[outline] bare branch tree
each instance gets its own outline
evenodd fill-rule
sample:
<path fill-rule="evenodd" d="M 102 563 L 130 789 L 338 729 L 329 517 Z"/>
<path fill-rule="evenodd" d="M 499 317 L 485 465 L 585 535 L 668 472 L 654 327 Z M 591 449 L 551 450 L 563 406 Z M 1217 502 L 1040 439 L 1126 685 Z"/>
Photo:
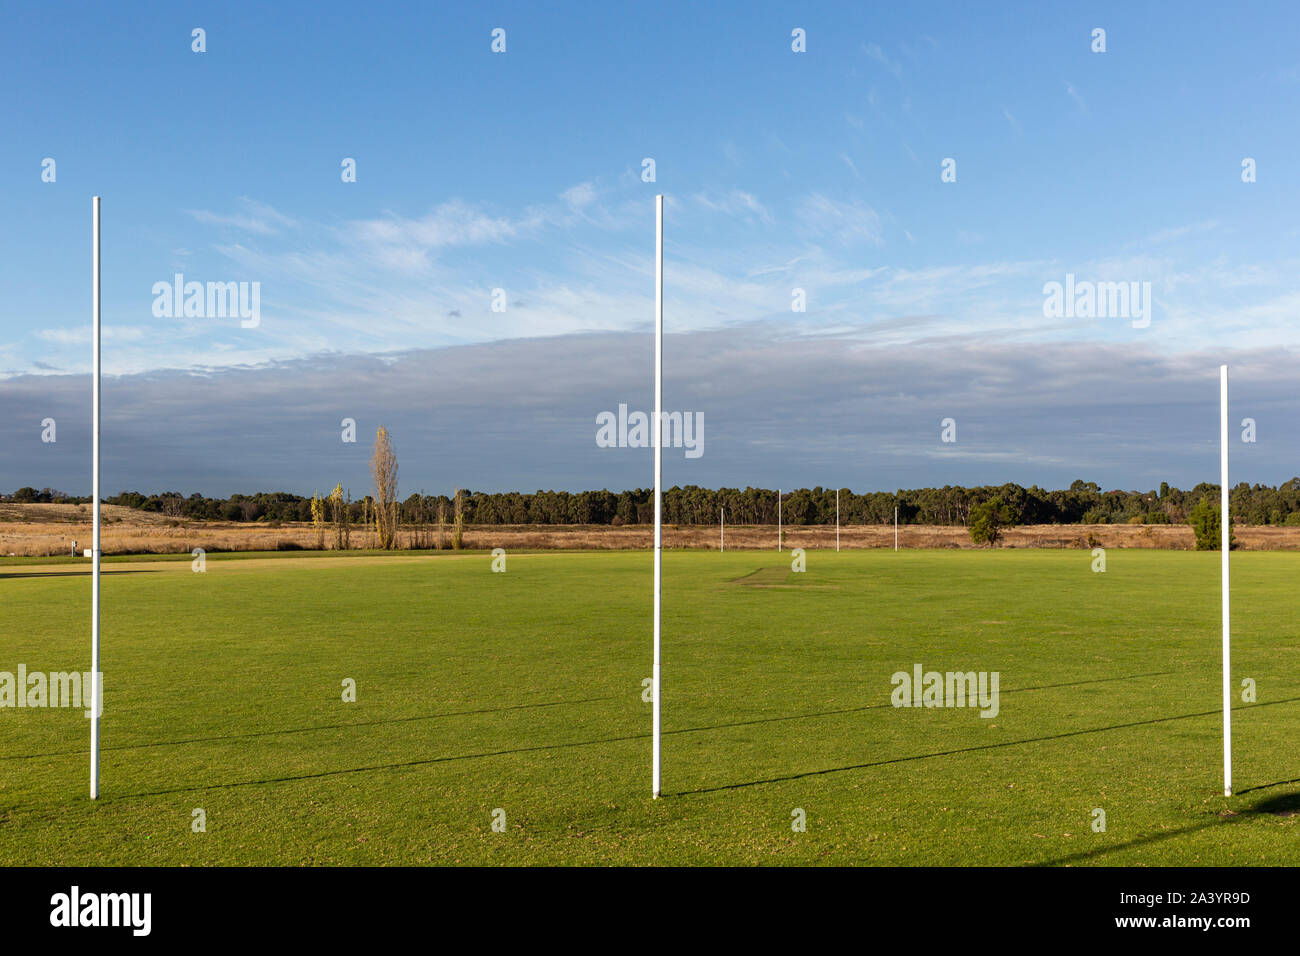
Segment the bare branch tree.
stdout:
<path fill-rule="evenodd" d="M 451 542 L 453 550 L 460 550 L 463 546 L 464 518 L 464 490 L 457 488 L 454 494 L 454 522 Z"/>
<path fill-rule="evenodd" d="M 316 537 L 316 546 L 318 550 L 325 550 L 324 534 L 325 530 L 327 509 L 326 503 L 317 490 L 311 500 L 311 510 L 312 522 Z"/>
<path fill-rule="evenodd" d="M 398 488 L 398 464 L 389 433 L 382 424 L 377 431 L 370 465 L 372 478 L 375 484 L 374 507 L 374 517 L 379 549 L 390 550 L 394 547 L 399 519 L 397 494 Z"/>

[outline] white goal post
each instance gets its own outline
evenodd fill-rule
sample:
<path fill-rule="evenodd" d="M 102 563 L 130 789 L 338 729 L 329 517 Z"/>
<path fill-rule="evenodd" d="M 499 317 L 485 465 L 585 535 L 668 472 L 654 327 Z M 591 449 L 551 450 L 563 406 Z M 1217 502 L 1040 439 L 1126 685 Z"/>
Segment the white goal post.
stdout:
<path fill-rule="evenodd" d="M 656 195 L 655 306 L 654 354 L 654 532 L 653 587 L 652 742 L 652 798 L 657 799 L 661 792 L 661 582 L 662 536 L 662 369 L 663 345 L 663 194 Z"/>
<path fill-rule="evenodd" d="M 92 562 L 91 734 L 90 745 L 90 799 L 97 800 L 99 789 L 99 724 L 102 695 L 99 654 L 100 644 L 101 491 L 100 487 L 101 301 L 100 242 L 100 197 L 96 196 L 92 198 L 92 315 L 93 319 L 92 342 L 93 355 L 92 376 L 92 477 L 93 521 L 91 554 Z"/>
<path fill-rule="evenodd" d="M 1220 365 L 1220 428 L 1221 450 L 1220 458 L 1221 496 L 1220 522 L 1221 528 L 1221 576 L 1223 735 L 1224 795 L 1230 797 L 1232 793 L 1231 712 L 1232 691 L 1230 672 L 1230 592 L 1229 559 L 1231 543 L 1231 526 L 1229 508 L 1228 444 L 1229 440 L 1228 396 L 1228 365 Z"/>

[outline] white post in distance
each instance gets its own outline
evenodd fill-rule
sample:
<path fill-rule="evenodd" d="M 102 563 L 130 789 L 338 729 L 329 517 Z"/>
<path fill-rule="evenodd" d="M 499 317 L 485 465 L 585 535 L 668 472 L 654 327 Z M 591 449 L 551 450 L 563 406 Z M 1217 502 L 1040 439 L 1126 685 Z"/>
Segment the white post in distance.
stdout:
<path fill-rule="evenodd" d="M 97 800 L 99 789 L 99 721 L 102 696 L 99 653 L 100 649 L 100 576 L 101 554 L 100 457 L 101 412 L 100 407 L 101 377 L 101 345 L 100 196 L 92 198 L 92 302 L 93 322 L 92 341 L 93 357 L 92 388 L 92 496 L 93 500 L 92 555 L 92 660 L 90 767 L 90 799 Z"/>
<path fill-rule="evenodd" d="M 782 526 L 781 503 L 782 492 L 778 488 L 778 552 L 782 552 Z"/>
<path fill-rule="evenodd" d="M 725 553 L 725 507 L 720 508 L 720 553 Z"/>
<path fill-rule="evenodd" d="M 1231 714 L 1232 692 L 1230 674 L 1230 608 L 1229 563 L 1231 528 L 1229 509 L 1229 484 L 1228 461 L 1229 424 L 1228 413 L 1228 365 L 1220 365 L 1221 414 L 1220 421 L 1221 455 L 1221 550 L 1222 660 L 1224 795 L 1229 798 L 1232 794 Z"/>
<path fill-rule="evenodd" d="M 663 195 L 659 194 L 656 199 L 655 304 L 654 383 L 655 416 L 654 421 L 654 548 L 653 569 L 654 591 L 653 601 L 652 740 L 652 799 L 658 799 L 661 792 L 661 589 L 662 513 L 661 480 L 663 317 Z"/>
<path fill-rule="evenodd" d="M 837 487 L 836 492 L 836 552 L 838 553 L 840 549 L 839 546 L 839 490 Z"/>
<path fill-rule="evenodd" d="M 894 549 L 896 553 L 898 550 L 898 507 L 895 505 L 894 514 Z"/>

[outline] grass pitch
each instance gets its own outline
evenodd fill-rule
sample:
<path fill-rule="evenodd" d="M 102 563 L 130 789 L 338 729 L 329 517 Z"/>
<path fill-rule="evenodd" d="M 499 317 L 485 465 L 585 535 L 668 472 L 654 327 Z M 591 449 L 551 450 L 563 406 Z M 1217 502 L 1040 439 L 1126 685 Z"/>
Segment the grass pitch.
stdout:
<path fill-rule="evenodd" d="M 203 575 L 184 561 L 105 563 L 102 647 L 106 681 L 100 801 L 88 801 L 88 722 L 79 709 L 0 709 L 0 864 L 1233 864 L 1296 864 L 1300 831 L 1300 554 L 1234 554 L 1235 797 L 1222 797 L 1217 554 L 1110 550 L 1106 574 L 1092 573 L 1088 551 L 808 552 L 806 574 L 790 572 L 790 554 L 667 552 L 664 557 L 664 799 L 649 800 L 649 706 L 641 697 L 650 669 L 650 555 L 646 553 L 511 554 L 506 574 L 491 573 L 488 555 L 242 560 L 210 555 Z M 0 671 L 88 670 L 90 582 L 86 565 L 0 566 Z M 999 715 L 984 720 L 974 708 L 894 709 L 890 675 L 919 663 L 927 670 L 1000 672 Z M 1240 701 L 1241 679 L 1256 681 L 1257 702 Z M 356 703 L 341 700 L 346 679 L 356 680 Z M 204 810 L 207 832 L 192 832 L 195 809 Z M 807 832 L 791 829 L 801 809 Z"/>

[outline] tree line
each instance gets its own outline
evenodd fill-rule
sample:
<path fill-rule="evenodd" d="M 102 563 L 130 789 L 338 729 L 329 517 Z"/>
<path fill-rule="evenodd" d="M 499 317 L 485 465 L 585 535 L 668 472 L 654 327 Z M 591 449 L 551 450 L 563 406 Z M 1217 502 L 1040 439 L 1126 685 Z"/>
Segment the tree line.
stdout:
<path fill-rule="evenodd" d="M 339 485 L 328 498 L 280 492 L 213 498 L 199 494 L 123 492 L 104 501 L 180 519 L 243 522 L 313 522 L 313 497 L 318 501 L 315 523 L 368 527 L 427 526 L 443 522 L 465 525 L 645 525 L 653 522 L 653 489 L 581 491 L 492 492 L 458 491 L 450 495 L 413 494 L 397 500 L 395 459 L 390 470 L 381 469 L 382 493 L 354 499 Z M 1097 483 L 1078 480 L 1062 491 L 1010 483 L 997 486 L 957 486 L 857 493 L 842 488 L 838 499 L 842 524 L 892 524 L 896 507 L 901 525 L 970 525 L 975 509 L 996 498 L 1000 524 L 1187 524 L 1202 498 L 1218 502 L 1219 485 L 1202 483 L 1184 491 L 1165 483 L 1149 491 L 1101 490 Z M 777 490 L 750 487 L 711 489 L 692 485 L 664 490 L 664 522 L 679 525 L 716 525 L 723 513 L 728 524 L 776 524 Z M 1276 486 L 1240 483 L 1230 493 L 1230 518 L 1241 525 L 1300 525 L 1300 476 Z M 782 522 L 792 526 L 834 523 L 837 491 L 819 487 L 783 491 L 780 504 Z M 1 498 L 18 502 L 86 503 L 90 499 L 27 487 Z"/>

